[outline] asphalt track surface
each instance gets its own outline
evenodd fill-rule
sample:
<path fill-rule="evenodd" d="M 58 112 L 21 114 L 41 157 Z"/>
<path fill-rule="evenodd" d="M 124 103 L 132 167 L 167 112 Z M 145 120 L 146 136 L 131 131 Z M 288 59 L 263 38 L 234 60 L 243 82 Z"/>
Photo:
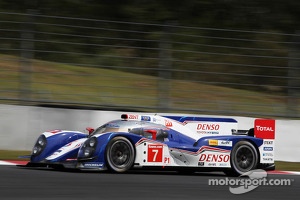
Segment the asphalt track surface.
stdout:
<path fill-rule="evenodd" d="M 179 200 L 207 199 L 211 200 L 218 199 L 241 199 L 245 200 L 250 199 L 278 199 L 282 200 L 289 199 L 299 199 L 300 189 L 300 175 L 268 175 L 268 178 L 289 179 L 293 180 L 291 186 L 259 186 L 255 189 L 247 193 L 238 195 L 230 193 L 229 186 L 208 186 L 208 179 L 221 179 L 226 177 L 222 174 L 214 173 L 198 173 L 191 175 L 184 175 L 174 172 L 134 171 L 124 174 L 114 174 L 106 172 L 76 171 L 60 171 L 48 169 L 38 169 L 24 168 L 10 165 L 12 166 L 0 166 L 0 200 L 7 200 L 17 199 L 22 200 L 46 200 L 50 199 L 61 200 L 59 199 L 70 200 L 117 199 L 127 200 L 139 199 L 143 200 L 158 199 L 171 200 L 181 199 Z"/>

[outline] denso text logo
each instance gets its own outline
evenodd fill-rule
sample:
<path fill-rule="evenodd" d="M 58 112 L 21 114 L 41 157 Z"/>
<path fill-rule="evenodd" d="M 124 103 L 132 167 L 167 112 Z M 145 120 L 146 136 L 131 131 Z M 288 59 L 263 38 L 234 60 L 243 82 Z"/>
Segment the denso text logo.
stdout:
<path fill-rule="evenodd" d="M 219 130 L 220 126 L 219 124 L 198 124 L 197 129 L 198 130 Z"/>
<path fill-rule="evenodd" d="M 257 124 L 256 129 L 256 130 L 261 131 L 268 131 L 273 132 L 273 130 L 274 132 L 273 127 L 269 127 L 259 126 Z"/>
<path fill-rule="evenodd" d="M 200 163 L 201 161 L 210 162 L 228 162 L 230 158 L 230 156 L 229 155 L 219 154 L 201 154 L 200 158 L 199 159 Z"/>

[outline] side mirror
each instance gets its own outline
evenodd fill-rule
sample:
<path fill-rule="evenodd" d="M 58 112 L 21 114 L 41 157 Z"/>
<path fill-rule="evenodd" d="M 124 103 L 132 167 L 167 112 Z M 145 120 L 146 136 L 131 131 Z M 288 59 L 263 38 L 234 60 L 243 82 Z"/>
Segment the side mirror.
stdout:
<path fill-rule="evenodd" d="M 94 130 L 94 128 L 90 127 L 87 127 L 86 129 L 90 135 Z"/>
<path fill-rule="evenodd" d="M 153 129 L 145 129 L 144 131 L 151 134 L 152 135 L 152 139 L 155 140 L 156 140 L 156 138 L 157 130 Z"/>
<path fill-rule="evenodd" d="M 160 129 L 157 133 L 156 136 L 156 140 L 164 142 L 163 141 L 166 139 L 164 138 L 168 138 L 168 131 Z"/>

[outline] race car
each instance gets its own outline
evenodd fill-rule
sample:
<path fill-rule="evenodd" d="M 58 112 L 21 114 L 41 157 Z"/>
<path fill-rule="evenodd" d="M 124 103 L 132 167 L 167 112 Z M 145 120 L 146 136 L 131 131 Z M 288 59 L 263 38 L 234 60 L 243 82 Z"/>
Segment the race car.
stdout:
<path fill-rule="evenodd" d="M 57 130 L 43 133 L 38 139 L 33 149 L 30 161 L 27 166 L 72 167 L 79 169 L 100 170 L 109 170 L 118 173 L 122 173 L 135 168 L 169 170 L 188 171 L 224 171 L 227 175 L 236 176 L 241 175 L 251 170 L 260 168 L 266 170 L 275 169 L 274 158 L 275 120 L 269 119 L 255 119 L 254 128 L 250 128 L 246 131 L 238 130 L 238 124 L 236 120 L 231 118 L 206 117 L 190 116 L 164 116 L 149 114 L 123 114 L 120 119 L 111 121 L 101 126 L 96 129 L 88 128 L 89 134 L 71 131 L 63 131 Z"/>

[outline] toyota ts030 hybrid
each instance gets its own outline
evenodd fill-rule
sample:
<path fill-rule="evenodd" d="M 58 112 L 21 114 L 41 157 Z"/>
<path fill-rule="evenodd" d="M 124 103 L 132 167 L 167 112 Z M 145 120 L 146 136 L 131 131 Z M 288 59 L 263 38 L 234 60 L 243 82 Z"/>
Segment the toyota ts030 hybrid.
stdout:
<path fill-rule="evenodd" d="M 35 144 L 27 166 L 31 167 L 38 166 L 57 167 L 62 166 L 66 168 L 71 167 L 82 169 L 109 170 L 115 172 L 125 172 L 133 168 L 153 169 L 158 168 L 162 170 L 173 169 L 180 171 L 186 170 L 199 171 L 222 171 L 229 175 L 240 175 L 254 169 L 275 169 L 274 158 L 275 120 L 263 119 L 256 119 L 254 123 L 254 127 L 244 131 L 238 130 L 237 121 L 231 118 L 200 117 L 184 116 L 165 116 L 145 114 L 123 114 L 120 119 L 111 121 L 101 126 L 96 129 L 88 128 L 89 134 L 81 132 L 57 130 L 46 132 L 40 135 Z"/>

